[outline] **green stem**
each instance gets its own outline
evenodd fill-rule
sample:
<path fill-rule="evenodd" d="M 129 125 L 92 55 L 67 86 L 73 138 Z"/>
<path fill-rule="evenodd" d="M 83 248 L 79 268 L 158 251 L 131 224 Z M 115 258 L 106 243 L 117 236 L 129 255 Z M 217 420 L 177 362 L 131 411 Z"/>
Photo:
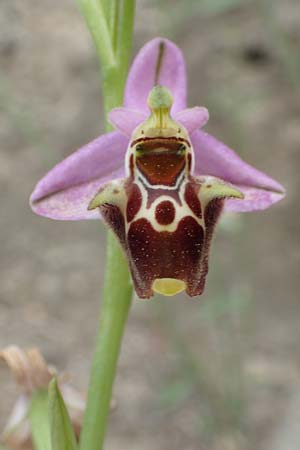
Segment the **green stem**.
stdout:
<path fill-rule="evenodd" d="M 105 436 L 110 408 L 113 384 L 116 372 L 117 363 L 124 331 L 132 298 L 132 286 L 126 260 L 119 244 L 110 231 L 108 235 L 106 268 L 102 306 L 102 311 L 94 356 L 92 364 L 87 402 L 83 426 L 80 438 L 80 450 L 102 450 Z M 101 35 L 101 29 L 95 32 L 93 26 L 94 18 L 90 17 L 89 0 L 78 0 L 96 45 L 101 65 L 103 94 L 106 114 L 113 108 L 122 104 L 123 95 L 131 49 L 132 39 L 134 8 L 134 0 L 123 0 L 121 15 L 120 5 L 121 1 L 115 0 L 111 1 L 111 9 L 107 0 L 97 0 L 98 14 L 104 13 L 106 25 L 104 29 L 105 36 L 109 31 L 110 41 L 110 47 L 114 53 L 112 61 L 106 57 L 106 52 L 102 50 Z M 92 4 L 96 5 L 96 0 L 90 0 Z M 109 122 L 106 130 L 110 129 Z"/>
<path fill-rule="evenodd" d="M 117 40 L 117 58 L 120 68 L 121 73 L 121 77 L 123 81 L 123 89 L 125 84 L 131 52 L 132 46 L 132 39 L 134 23 L 135 5 L 135 0 L 123 0 L 121 9 L 119 12 L 119 30 Z"/>
<path fill-rule="evenodd" d="M 84 17 L 95 44 L 99 59 L 102 61 L 103 66 L 110 66 L 116 64 L 116 61 L 111 40 L 110 31 L 109 26 L 105 17 L 104 8 L 99 0 L 77 0 L 80 9 Z"/>
<path fill-rule="evenodd" d="M 111 8 L 112 8 L 114 16 L 114 26 L 110 28 L 111 32 L 111 38 L 112 42 L 115 47 L 115 59 L 116 63 L 114 65 L 106 64 L 101 64 L 103 94 L 104 102 L 104 107 L 106 115 L 113 108 L 122 104 L 123 99 L 123 95 L 128 69 L 132 46 L 132 39 L 134 22 L 135 4 L 135 0 L 113 0 Z M 106 124 L 108 131 L 111 127 L 109 123 Z"/>
<path fill-rule="evenodd" d="M 132 289 L 130 281 L 126 262 L 119 246 L 114 237 L 109 232 L 107 250 L 107 261 L 101 319 L 98 334 L 96 348 L 93 360 L 87 404 L 82 432 L 80 442 L 80 448 L 83 450 L 101 450 L 103 446 L 109 413 L 113 383 L 115 377 L 117 362 L 124 330 L 130 306 L 132 294 Z"/>

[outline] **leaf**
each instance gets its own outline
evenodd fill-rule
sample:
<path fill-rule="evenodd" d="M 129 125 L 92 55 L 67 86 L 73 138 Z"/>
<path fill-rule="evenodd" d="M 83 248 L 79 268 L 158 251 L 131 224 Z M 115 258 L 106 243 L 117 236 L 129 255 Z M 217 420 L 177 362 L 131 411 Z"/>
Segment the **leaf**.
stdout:
<path fill-rule="evenodd" d="M 50 428 L 51 450 L 77 450 L 77 444 L 76 439 L 70 418 L 65 404 L 62 396 L 58 387 L 56 377 L 49 383 L 49 389 L 48 393 L 49 397 L 49 416 Z"/>
<path fill-rule="evenodd" d="M 32 398 L 29 412 L 29 416 L 34 447 L 37 450 L 51 450 L 50 441 L 49 423 L 48 408 L 48 393 L 46 389 L 41 389 L 34 394 Z"/>

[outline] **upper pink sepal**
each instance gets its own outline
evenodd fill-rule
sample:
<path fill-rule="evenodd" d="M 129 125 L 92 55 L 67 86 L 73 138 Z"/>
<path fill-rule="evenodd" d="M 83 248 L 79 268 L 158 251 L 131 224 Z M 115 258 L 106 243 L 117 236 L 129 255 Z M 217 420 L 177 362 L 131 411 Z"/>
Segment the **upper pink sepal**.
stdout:
<path fill-rule="evenodd" d="M 174 99 L 174 103 L 172 109 L 172 113 L 182 110 L 186 108 L 186 74 L 184 58 L 180 49 L 172 42 L 164 38 L 155 38 L 143 46 L 135 58 L 130 69 L 126 85 L 124 99 L 124 106 L 131 109 L 140 111 L 147 114 L 149 113 L 147 102 L 148 95 L 154 85 L 158 84 L 167 87 L 172 93 Z"/>

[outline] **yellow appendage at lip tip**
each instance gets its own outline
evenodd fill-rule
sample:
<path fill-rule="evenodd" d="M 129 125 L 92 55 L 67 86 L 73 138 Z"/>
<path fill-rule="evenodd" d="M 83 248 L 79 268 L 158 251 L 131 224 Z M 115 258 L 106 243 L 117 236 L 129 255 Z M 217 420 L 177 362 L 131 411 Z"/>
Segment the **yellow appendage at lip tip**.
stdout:
<path fill-rule="evenodd" d="M 155 280 L 152 285 L 152 288 L 155 292 L 165 296 L 172 296 L 177 294 L 185 290 L 186 289 L 186 285 L 184 281 L 176 279 L 170 278 L 161 278 Z"/>

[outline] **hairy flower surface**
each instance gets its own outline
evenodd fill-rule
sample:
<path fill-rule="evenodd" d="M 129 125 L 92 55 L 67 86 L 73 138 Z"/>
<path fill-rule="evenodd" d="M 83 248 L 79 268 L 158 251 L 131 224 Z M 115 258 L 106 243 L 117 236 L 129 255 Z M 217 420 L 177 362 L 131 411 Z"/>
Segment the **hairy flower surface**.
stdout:
<path fill-rule="evenodd" d="M 284 197 L 284 189 L 278 182 L 244 162 L 235 152 L 201 129 L 208 120 L 208 111 L 202 107 L 186 108 L 186 81 L 185 64 L 181 51 L 169 40 L 157 38 L 145 45 L 135 59 L 129 73 L 124 96 L 124 106 L 111 111 L 109 119 L 118 131 L 104 134 L 71 155 L 49 172 L 37 185 L 31 197 L 31 206 L 36 213 L 53 219 L 64 220 L 92 219 L 102 217 L 118 238 L 127 256 L 136 292 L 140 298 L 150 298 L 155 291 L 168 296 L 184 290 L 191 296 L 202 294 L 208 267 L 208 254 L 214 227 L 223 209 L 235 211 L 251 211 L 265 209 Z"/>

